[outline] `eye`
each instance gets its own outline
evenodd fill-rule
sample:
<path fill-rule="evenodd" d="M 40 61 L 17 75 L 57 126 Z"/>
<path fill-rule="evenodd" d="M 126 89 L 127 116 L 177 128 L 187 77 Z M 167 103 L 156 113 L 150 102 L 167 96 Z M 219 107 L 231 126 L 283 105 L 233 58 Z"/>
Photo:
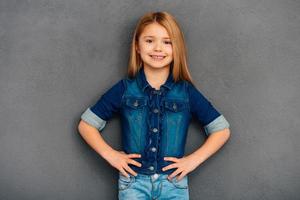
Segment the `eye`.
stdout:
<path fill-rule="evenodd" d="M 166 44 L 172 44 L 172 42 L 170 41 L 165 41 Z"/>
<path fill-rule="evenodd" d="M 151 43 L 153 41 L 149 39 L 148 39 L 145 41 Z"/>

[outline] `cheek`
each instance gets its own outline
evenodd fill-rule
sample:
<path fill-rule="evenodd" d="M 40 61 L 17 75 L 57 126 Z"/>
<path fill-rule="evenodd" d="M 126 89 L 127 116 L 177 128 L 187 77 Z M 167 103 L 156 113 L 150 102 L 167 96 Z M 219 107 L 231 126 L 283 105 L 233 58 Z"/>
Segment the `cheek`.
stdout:
<path fill-rule="evenodd" d="M 172 46 L 170 48 L 169 46 L 166 50 L 168 54 L 172 56 L 173 55 L 173 51 Z"/>
<path fill-rule="evenodd" d="M 149 53 L 147 52 L 151 51 L 151 46 L 147 45 L 141 45 L 140 48 L 141 52 L 145 53 Z"/>

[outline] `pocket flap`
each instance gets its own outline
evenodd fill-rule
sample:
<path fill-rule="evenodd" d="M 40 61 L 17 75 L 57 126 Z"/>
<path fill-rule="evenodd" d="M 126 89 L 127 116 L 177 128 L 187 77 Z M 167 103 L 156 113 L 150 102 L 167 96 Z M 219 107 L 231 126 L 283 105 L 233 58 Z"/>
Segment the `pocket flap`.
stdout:
<path fill-rule="evenodd" d="M 146 105 L 146 99 L 144 98 L 126 98 L 125 103 L 128 106 L 134 109 L 138 109 Z"/>
<path fill-rule="evenodd" d="M 175 112 L 179 112 L 186 109 L 187 108 L 187 104 L 186 102 L 174 101 L 168 101 L 170 100 L 164 102 L 164 104 L 165 108 L 171 111 Z"/>

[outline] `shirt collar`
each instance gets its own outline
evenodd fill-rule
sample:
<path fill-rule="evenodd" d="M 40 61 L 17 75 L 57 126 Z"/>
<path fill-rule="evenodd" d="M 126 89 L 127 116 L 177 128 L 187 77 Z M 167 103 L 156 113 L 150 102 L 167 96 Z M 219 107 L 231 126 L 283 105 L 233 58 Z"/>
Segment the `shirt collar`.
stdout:
<path fill-rule="evenodd" d="M 139 87 L 144 91 L 147 87 L 152 88 L 151 86 L 146 79 L 146 77 L 144 71 L 144 67 L 142 66 L 139 70 L 137 74 L 137 82 Z M 172 73 L 172 68 L 171 66 L 170 71 L 168 77 L 166 81 L 163 85 L 160 86 L 163 87 L 164 87 L 170 90 L 170 88 L 171 90 L 174 83 L 174 81 Z"/>

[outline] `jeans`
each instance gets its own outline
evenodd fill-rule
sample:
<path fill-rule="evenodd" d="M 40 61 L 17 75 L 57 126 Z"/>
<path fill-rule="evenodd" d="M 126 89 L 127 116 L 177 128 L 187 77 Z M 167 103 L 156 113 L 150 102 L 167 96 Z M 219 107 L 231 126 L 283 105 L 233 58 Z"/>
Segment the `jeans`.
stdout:
<path fill-rule="evenodd" d="M 178 177 L 174 177 L 170 182 L 167 178 L 168 174 L 159 174 L 147 175 L 138 173 L 138 175 L 134 176 L 128 173 L 130 177 L 128 178 L 120 173 L 119 171 L 118 188 L 118 196 L 119 200 L 170 200 L 168 199 L 177 200 L 189 200 L 188 175 L 184 176 L 180 181 L 175 180 Z"/>

